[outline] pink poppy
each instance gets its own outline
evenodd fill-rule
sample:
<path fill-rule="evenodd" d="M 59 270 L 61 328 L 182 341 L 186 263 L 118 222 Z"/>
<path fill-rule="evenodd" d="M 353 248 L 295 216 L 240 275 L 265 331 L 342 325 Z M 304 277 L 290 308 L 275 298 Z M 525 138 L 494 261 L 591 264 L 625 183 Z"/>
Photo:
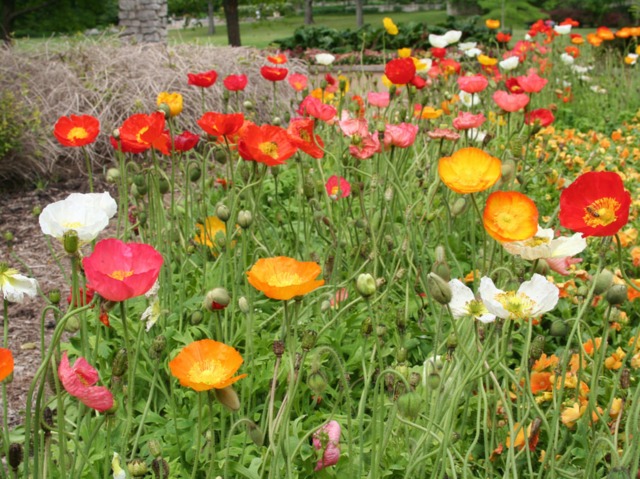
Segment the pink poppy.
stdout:
<path fill-rule="evenodd" d="M 308 79 L 306 75 L 298 73 L 293 73 L 288 77 L 288 81 L 292 88 L 296 91 L 301 91 L 307 88 L 308 83 Z"/>
<path fill-rule="evenodd" d="M 468 76 L 462 76 L 458 77 L 457 82 L 460 89 L 465 92 L 472 94 L 482 92 L 488 85 L 488 81 L 486 77 L 480 74 Z"/>
<path fill-rule="evenodd" d="M 240 91 L 244 90 L 248 82 L 247 76 L 243 74 L 237 75 L 229 75 L 224 79 L 223 84 L 227 90 L 232 91 Z"/>
<path fill-rule="evenodd" d="M 314 432 L 312 440 L 314 448 L 318 451 L 322 451 L 322 456 L 318 461 L 315 469 L 316 472 L 326 467 L 334 465 L 337 463 L 340 457 L 340 443 L 341 427 L 337 421 L 333 420 Z"/>
<path fill-rule="evenodd" d="M 419 128 L 417 125 L 403 122 L 397 125 L 387 124 L 385 128 L 384 137 L 384 143 L 385 147 L 395 146 L 401 148 L 406 148 L 412 145 L 416 138 Z"/>
<path fill-rule="evenodd" d="M 522 90 L 526 93 L 537 93 L 541 91 L 548 82 L 548 80 L 539 76 L 536 72 L 531 72 L 525 76 L 520 76 L 516 78 L 518 84 Z"/>
<path fill-rule="evenodd" d="M 469 112 L 464 112 L 460 111 L 458 115 L 453 121 L 453 126 L 458 130 L 463 130 L 480 127 L 485 121 L 486 117 L 481 113 L 475 115 Z"/>
<path fill-rule="evenodd" d="M 308 115 L 325 122 L 329 122 L 335 118 L 337 111 L 332 105 L 325 104 L 320 100 L 312 96 L 307 96 L 301 103 L 299 109 L 299 113 L 303 115 Z"/>
<path fill-rule="evenodd" d="M 428 132 L 427 135 L 432 139 L 443 139 L 451 141 L 456 141 L 461 137 L 458 133 L 452 130 L 440 128 L 437 128 Z"/>
<path fill-rule="evenodd" d="M 344 178 L 333 175 L 327 181 L 325 186 L 327 193 L 331 199 L 336 200 L 340 198 L 344 198 L 349 196 L 351 192 L 351 186 L 349 182 Z"/>
<path fill-rule="evenodd" d="M 369 134 L 368 127 L 368 123 L 366 119 L 362 118 L 350 118 L 348 112 L 343 111 L 342 118 L 338 123 L 339 126 L 344 135 L 348 137 L 352 137 L 356 135 L 364 136 Z"/>
<path fill-rule="evenodd" d="M 175 150 L 182 152 L 188 151 L 194 148 L 197 144 L 199 142 L 200 136 L 189 131 L 186 130 L 182 133 L 174 137 L 174 146 Z"/>
<path fill-rule="evenodd" d="M 511 94 L 507 92 L 503 91 L 496 91 L 493 95 L 493 99 L 498 106 L 505 111 L 510 112 L 515 112 L 522 109 L 527 106 L 530 100 L 526 94 Z"/>
<path fill-rule="evenodd" d="M 525 124 L 530 125 L 535 125 L 536 123 L 543 127 L 549 126 L 555 119 L 553 114 L 549 109 L 539 109 L 533 110 L 525 114 Z"/>
<path fill-rule="evenodd" d="M 330 304 L 331 308 L 335 309 L 339 307 L 340 303 L 344 302 L 347 300 L 349 296 L 348 291 L 346 288 L 342 288 L 336 292 L 334 297 L 330 299 Z"/>
<path fill-rule="evenodd" d="M 356 158 L 362 160 L 370 158 L 376 153 L 380 152 L 381 147 L 377 132 L 376 132 L 369 134 L 369 133 L 363 136 L 358 135 L 354 135 L 349 149 L 350 154 Z"/>
<path fill-rule="evenodd" d="M 390 102 L 390 97 L 388 92 L 369 92 L 367 95 L 367 99 L 370 105 L 380 108 L 387 108 Z"/>
<path fill-rule="evenodd" d="M 557 258 L 545 258 L 544 261 L 549 265 L 550 269 L 564 276 L 566 276 L 570 274 L 569 268 L 572 264 L 576 264 L 582 262 L 582 258 L 566 257 L 561 257 Z"/>
<path fill-rule="evenodd" d="M 97 370 L 90 365 L 83 357 L 79 357 L 71 368 L 66 350 L 62 356 L 58 371 L 59 378 L 64 388 L 70 395 L 75 397 L 87 406 L 100 412 L 107 411 L 113 407 L 114 401 L 112 393 L 105 387 L 99 386 L 95 386 L 99 378 Z"/>
<path fill-rule="evenodd" d="M 137 243 L 125 243 L 116 239 L 105 239 L 97 243 L 92 254 L 84 258 L 82 262 L 88 282 L 87 286 L 92 288 L 104 299 L 112 301 L 121 301 L 145 294 L 153 285 L 158 278 L 163 261 L 162 255 L 150 245 Z"/>

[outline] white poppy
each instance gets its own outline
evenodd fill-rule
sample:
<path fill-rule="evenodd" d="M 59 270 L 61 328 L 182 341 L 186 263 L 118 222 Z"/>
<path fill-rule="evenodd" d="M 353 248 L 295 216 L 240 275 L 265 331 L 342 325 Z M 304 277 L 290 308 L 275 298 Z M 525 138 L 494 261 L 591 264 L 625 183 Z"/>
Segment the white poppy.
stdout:
<path fill-rule="evenodd" d="M 428 39 L 431 46 L 435 48 L 445 48 L 449 45 L 448 41 L 445 37 L 445 35 L 441 35 L 429 34 Z"/>
<path fill-rule="evenodd" d="M 534 318 L 553 309 L 557 304 L 559 297 L 559 290 L 555 285 L 539 274 L 534 274 L 531 280 L 523 282 L 517 291 L 510 291 L 506 292 L 497 288 L 491 279 L 487 277 L 482 277 L 480 282 L 479 293 L 482 300 L 488 311 L 503 319 L 525 319 Z"/>
<path fill-rule="evenodd" d="M 476 128 L 466 129 L 466 134 L 468 139 L 481 143 L 485 140 L 487 133 Z"/>
<path fill-rule="evenodd" d="M 559 35 L 566 35 L 570 33 L 571 31 L 572 25 L 568 24 L 570 25 L 555 25 L 554 28 L 555 33 Z"/>
<path fill-rule="evenodd" d="M 315 59 L 318 64 L 327 66 L 332 64 L 335 60 L 335 56 L 329 53 L 320 53 L 315 55 Z"/>
<path fill-rule="evenodd" d="M 570 55 L 567 53 L 562 53 L 560 57 L 561 60 L 563 64 L 567 65 L 571 65 L 574 63 L 575 59 L 572 55 Z"/>
<path fill-rule="evenodd" d="M 525 34 L 524 40 L 527 41 L 531 41 L 532 39 L 531 34 L 530 36 L 527 32 L 527 34 Z"/>
<path fill-rule="evenodd" d="M 527 260 L 532 260 L 550 258 L 570 257 L 580 253 L 588 246 L 581 233 L 577 233 L 569 237 L 555 237 L 554 230 L 550 228 L 545 229 L 538 226 L 538 231 L 532 238 L 522 241 L 507 242 L 503 243 L 503 247 L 511 254 L 518 255 Z"/>
<path fill-rule="evenodd" d="M 629 53 L 625 59 L 625 62 L 630 65 L 635 65 L 637 61 L 639 54 Z"/>
<path fill-rule="evenodd" d="M 466 107 L 471 107 L 480 104 L 481 102 L 480 96 L 478 94 L 474 94 L 463 91 L 461 91 L 457 94 L 460 100 Z"/>
<path fill-rule="evenodd" d="M 419 62 L 423 64 L 425 69 L 428 71 L 432 68 L 433 64 L 433 60 L 429 58 L 423 58 L 419 59 Z"/>
<path fill-rule="evenodd" d="M 458 45 L 458 47 L 461 51 L 465 51 L 465 52 L 473 48 L 476 48 L 477 46 L 477 42 L 463 42 Z"/>
<path fill-rule="evenodd" d="M 584 74 L 593 69 L 593 67 L 591 66 L 587 66 L 575 65 L 575 64 L 571 66 L 572 71 L 578 74 Z"/>
<path fill-rule="evenodd" d="M 16 269 L 10 268 L 4 263 L 0 263 L 0 288 L 3 297 L 7 302 L 22 303 L 24 299 L 24 295 L 31 297 L 35 297 L 37 293 L 37 281 L 20 274 Z"/>
<path fill-rule="evenodd" d="M 594 85 L 589 88 L 594 92 L 600 94 L 607 94 L 607 90 L 604 88 L 597 85 Z"/>
<path fill-rule="evenodd" d="M 512 56 L 499 62 L 499 67 L 502 69 L 506 71 L 510 71 L 516 68 L 519 64 L 519 58 L 516 56 Z"/>
<path fill-rule="evenodd" d="M 474 58 L 481 54 L 482 52 L 483 51 L 478 48 L 472 48 L 465 51 L 465 54 L 467 57 Z"/>
<path fill-rule="evenodd" d="M 73 193 L 64 200 L 47 205 L 39 216 L 39 222 L 43 233 L 62 240 L 66 231 L 75 230 L 80 241 L 85 242 L 92 241 L 109 224 L 109 219 L 115 215 L 117 208 L 115 200 L 108 193 L 96 194 L 98 193 L 88 194 Z"/>
<path fill-rule="evenodd" d="M 481 300 L 476 299 L 471 289 L 458 279 L 454 279 L 448 282 L 451 289 L 452 297 L 448 305 L 454 318 L 470 317 L 485 323 L 489 323 L 495 321 L 496 316 L 488 312 L 487 308 Z"/>
<path fill-rule="evenodd" d="M 448 45 L 451 45 L 458 42 L 462 36 L 462 32 L 461 31 L 453 30 L 449 30 L 451 31 L 447 31 L 444 35 L 445 40 L 446 40 Z"/>

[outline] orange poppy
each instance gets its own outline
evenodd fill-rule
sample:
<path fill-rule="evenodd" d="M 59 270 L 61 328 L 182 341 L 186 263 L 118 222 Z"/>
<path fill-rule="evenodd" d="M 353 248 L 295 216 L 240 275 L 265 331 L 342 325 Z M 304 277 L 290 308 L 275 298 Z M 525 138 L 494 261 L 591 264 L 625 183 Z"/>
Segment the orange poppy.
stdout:
<path fill-rule="evenodd" d="M 7 378 L 14 370 L 14 359 L 10 349 L 0 348 L 0 382 Z"/>
<path fill-rule="evenodd" d="M 488 196 L 483 215 L 483 224 L 488 234 L 499 242 L 507 242 L 525 240 L 534 236 L 538 227 L 538 211 L 534 202 L 524 194 L 513 191 L 496 191 Z"/>
<path fill-rule="evenodd" d="M 244 115 L 241 113 L 236 113 L 226 114 L 215 112 L 205 112 L 197 122 L 200 127 L 208 134 L 216 137 L 231 136 L 240 130 L 244 123 Z"/>
<path fill-rule="evenodd" d="M 292 120 L 287 128 L 287 132 L 292 143 L 300 149 L 312 157 L 318 159 L 324 157 L 324 142 L 320 136 L 314 134 L 314 120 L 311 118 L 298 118 Z"/>
<path fill-rule="evenodd" d="M 136 114 L 132 115 L 125 120 L 119 130 L 120 140 L 119 148 L 126 152 L 135 153 L 141 153 L 151 148 L 155 149 L 166 155 L 170 155 L 170 141 L 168 135 L 165 134 L 165 115 L 159 111 L 148 115 L 144 114 Z"/>
<path fill-rule="evenodd" d="M 487 19 L 485 22 L 486 27 L 489 29 L 498 29 L 500 26 L 500 20 L 494 19 Z"/>
<path fill-rule="evenodd" d="M 315 279 L 321 274 L 321 268 L 316 262 L 301 262 L 292 258 L 280 256 L 282 257 L 264 258 L 257 261 L 247 273 L 248 280 L 250 284 L 271 299 L 286 300 L 309 293 L 324 284 L 324 280 Z"/>
<path fill-rule="evenodd" d="M 596 35 L 603 40 L 605 40 L 609 41 L 614 40 L 615 37 L 612 31 L 607 27 L 602 26 L 597 28 Z"/>
<path fill-rule="evenodd" d="M 540 392 L 549 391 L 552 389 L 551 376 L 551 372 L 535 372 L 531 374 L 530 383 L 531 391 L 533 394 L 537 394 Z"/>
<path fill-rule="evenodd" d="M 280 127 L 267 124 L 260 126 L 250 124 L 245 127 L 238 143 L 238 150 L 242 159 L 263 163 L 269 166 L 274 166 L 283 164 L 297 151 L 297 147 L 292 143 L 286 130 Z"/>
<path fill-rule="evenodd" d="M 587 40 L 592 46 L 596 47 L 600 46 L 603 40 L 603 39 L 598 36 L 597 34 L 593 33 L 588 33 L 587 36 Z"/>
<path fill-rule="evenodd" d="M 99 120 L 93 116 L 87 115 L 71 115 L 68 117 L 60 117 L 56 123 L 54 129 L 54 135 L 63 146 L 72 147 L 79 147 L 87 145 L 95 141 L 100 129 Z"/>
<path fill-rule="evenodd" d="M 452 156 L 440 158 L 438 165 L 438 172 L 441 179 L 451 190 L 461 194 L 472 193 L 483 191 L 491 187 L 497 182 L 501 175 L 501 160 L 492 156 L 480 149 L 473 147 L 468 147 L 456 151 Z"/>
<path fill-rule="evenodd" d="M 212 389 L 223 389 L 248 375 L 246 374 L 233 377 L 243 362 L 243 358 L 237 350 L 223 343 L 208 339 L 193 342 L 183 348 L 174 359 L 169 362 L 169 367 L 172 375 L 177 378 L 182 386 L 189 387 L 197 391 L 204 391 Z"/>

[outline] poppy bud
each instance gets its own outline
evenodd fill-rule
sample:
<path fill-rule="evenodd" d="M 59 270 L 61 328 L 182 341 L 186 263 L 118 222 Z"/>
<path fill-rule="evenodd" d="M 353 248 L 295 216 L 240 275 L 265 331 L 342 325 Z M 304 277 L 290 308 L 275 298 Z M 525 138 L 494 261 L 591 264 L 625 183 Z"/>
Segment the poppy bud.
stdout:
<path fill-rule="evenodd" d="M 204 316 L 201 311 L 198 310 L 191 313 L 189 320 L 191 325 L 195 326 L 201 323 L 204 318 Z"/>
<path fill-rule="evenodd" d="M 454 217 L 460 216 L 462 214 L 468 209 L 469 203 L 464 197 L 460 197 L 456 199 L 451 207 L 451 215 Z"/>
<path fill-rule="evenodd" d="M 610 287 L 606 293 L 605 298 L 607 302 L 611 305 L 619 305 L 623 303 L 627 300 L 627 289 L 626 285 L 622 284 L 615 284 Z"/>
<path fill-rule="evenodd" d="M 169 182 L 166 178 L 162 177 L 158 179 L 158 191 L 163 195 L 169 192 L 170 187 L 170 183 Z"/>
<path fill-rule="evenodd" d="M 325 390 L 327 386 L 326 378 L 324 377 L 323 373 L 319 372 L 314 372 L 308 376 L 307 384 L 313 393 L 318 396 L 322 394 Z"/>
<path fill-rule="evenodd" d="M 621 373 L 620 378 L 620 387 L 623 389 L 628 389 L 630 386 L 630 371 L 628 368 L 624 368 Z"/>
<path fill-rule="evenodd" d="M 522 150 L 526 140 L 525 136 L 519 135 L 511 138 L 508 147 L 511 153 L 517 158 L 521 158 L 523 153 Z"/>
<path fill-rule="evenodd" d="M 222 287 L 218 287 L 209 291 L 206 295 L 202 306 L 210 311 L 214 311 L 223 309 L 227 307 L 230 302 L 230 297 L 228 292 L 226 288 Z"/>
<path fill-rule="evenodd" d="M 117 128 L 112 131 L 112 135 L 116 141 L 120 139 L 120 129 Z"/>
<path fill-rule="evenodd" d="M 256 446 L 260 447 L 264 445 L 264 435 L 259 426 L 252 421 L 247 422 L 247 427 L 249 436 Z"/>
<path fill-rule="evenodd" d="M 161 356 L 166 346 L 167 341 L 165 336 L 159 334 L 153 341 L 149 351 L 149 354 L 152 359 L 159 359 Z"/>
<path fill-rule="evenodd" d="M 152 461 L 152 468 L 154 475 L 156 479 L 169 479 L 170 470 L 167 462 L 163 459 L 158 457 Z"/>
<path fill-rule="evenodd" d="M 159 441 L 154 439 L 155 440 L 150 440 L 148 443 L 148 448 L 150 452 L 153 456 L 157 458 L 161 456 L 162 452 L 161 445 Z"/>
<path fill-rule="evenodd" d="M 594 295 L 598 295 L 602 294 L 609 289 L 613 281 L 613 274 L 609 269 L 604 269 L 591 280 L 595 283 Z"/>
<path fill-rule="evenodd" d="M 272 121 L 272 125 L 279 126 L 280 126 L 282 122 L 281 118 L 276 116 L 277 117 L 273 117 Z"/>
<path fill-rule="evenodd" d="M 411 372 L 409 378 L 409 382 L 411 387 L 413 388 L 417 387 L 420 383 L 421 382 L 421 378 L 420 373 L 416 372 Z"/>
<path fill-rule="evenodd" d="M 248 229 L 251 225 L 253 221 L 253 219 L 251 211 L 247 210 L 243 210 L 238 213 L 238 224 L 241 228 L 246 229 Z"/>
<path fill-rule="evenodd" d="M 227 154 L 223 149 L 219 149 L 215 150 L 214 155 L 215 161 L 222 165 L 226 164 L 228 159 Z"/>
<path fill-rule="evenodd" d="M 64 232 L 63 238 L 63 242 L 64 248 L 67 253 L 72 255 L 76 253 L 78 249 L 79 241 L 78 234 L 76 230 L 72 229 Z"/>
<path fill-rule="evenodd" d="M 395 95 L 397 90 L 397 86 L 395 85 L 391 85 L 389 88 L 389 94 L 390 98 L 393 98 Z"/>
<path fill-rule="evenodd" d="M 365 298 L 372 296 L 376 291 L 376 282 L 372 275 L 367 273 L 363 273 L 358 276 L 356 283 L 356 288 L 359 293 Z"/>
<path fill-rule="evenodd" d="M 431 372 L 428 377 L 427 380 L 427 386 L 431 389 L 435 389 L 439 388 L 441 382 L 441 378 L 437 372 Z"/>
<path fill-rule="evenodd" d="M 51 303 L 55 305 L 59 304 L 59 303 L 61 299 L 61 293 L 59 289 L 52 289 L 48 294 L 48 298 Z"/>
<path fill-rule="evenodd" d="M 113 360 L 112 367 L 112 376 L 120 377 L 124 375 L 128 367 L 128 357 L 126 348 L 120 348 L 116 353 Z"/>
<path fill-rule="evenodd" d="M 315 345 L 317 338 L 317 332 L 313 330 L 305 330 L 302 335 L 301 346 L 303 350 L 307 352 L 311 350 Z"/>
<path fill-rule="evenodd" d="M 446 344 L 448 351 L 452 351 L 456 349 L 458 345 L 458 340 L 456 336 L 452 331 L 447 338 Z"/>
<path fill-rule="evenodd" d="M 446 281 L 435 273 L 432 272 L 427 275 L 427 285 L 430 293 L 433 298 L 438 302 L 443 305 L 447 304 L 451 301 L 452 295 L 451 287 L 449 285 Z"/>
<path fill-rule="evenodd" d="M 189 171 L 189 179 L 193 182 L 197 182 L 200 178 L 202 173 L 200 168 L 196 166 Z"/>
<path fill-rule="evenodd" d="M 535 267 L 535 272 L 540 275 L 545 276 L 549 273 L 550 270 L 549 265 L 544 259 L 539 259 Z"/>
<path fill-rule="evenodd" d="M 394 191 L 392 187 L 388 187 L 385 191 L 384 193 L 384 197 L 385 201 L 390 202 L 393 200 L 394 195 Z"/>
<path fill-rule="evenodd" d="M 407 349 L 403 347 L 402 347 L 397 350 L 396 357 L 397 361 L 401 363 L 406 361 L 407 357 Z"/>
<path fill-rule="evenodd" d="M 13 471 L 17 473 L 19 467 L 23 460 L 23 448 L 21 444 L 17 443 L 11 443 L 9 446 L 8 462 Z"/>
<path fill-rule="evenodd" d="M 398 410 L 400 414 L 408 419 L 413 420 L 418 416 L 422 408 L 423 403 L 422 398 L 417 392 L 411 391 L 413 392 L 408 392 L 399 397 L 397 402 Z"/>
<path fill-rule="evenodd" d="M 247 100 L 243 102 L 243 106 L 245 110 L 249 111 L 253 111 L 254 109 L 253 101 Z"/>
<path fill-rule="evenodd" d="M 560 319 L 556 319 L 551 325 L 549 331 L 552 336 L 559 337 L 565 336 L 568 332 L 568 327 L 564 321 Z"/>
<path fill-rule="evenodd" d="M 68 332 L 73 333 L 77 332 L 80 328 L 80 321 L 78 317 L 76 316 L 72 316 L 70 317 L 69 317 L 65 324 L 64 329 Z"/>
<path fill-rule="evenodd" d="M 530 351 L 529 356 L 532 359 L 537 360 L 544 353 L 545 339 L 544 335 L 537 335 L 531 343 Z"/>
<path fill-rule="evenodd" d="M 106 177 L 106 181 L 109 183 L 116 183 L 120 178 L 120 170 L 117 168 L 110 168 L 107 170 Z"/>
<path fill-rule="evenodd" d="M 237 394 L 231 385 L 221 389 L 215 389 L 214 391 L 216 399 L 223 405 L 232 411 L 238 411 L 240 408 L 240 402 Z"/>
<path fill-rule="evenodd" d="M 514 161 L 510 159 L 503 161 L 501 168 L 501 179 L 502 183 L 506 183 L 510 181 L 514 177 L 516 170 L 516 166 Z"/>
<path fill-rule="evenodd" d="M 283 354 L 285 350 L 285 346 L 283 341 L 279 340 L 275 340 L 273 344 L 273 349 L 274 353 L 278 358 L 282 357 Z"/>
<path fill-rule="evenodd" d="M 388 328 L 384 325 L 378 325 L 375 332 L 378 337 L 378 338 L 382 338 L 386 335 L 387 329 Z"/>
<path fill-rule="evenodd" d="M 142 477 L 146 475 L 148 471 L 148 467 L 145 461 L 139 458 L 135 458 L 127 464 L 128 471 L 132 477 Z"/>
<path fill-rule="evenodd" d="M 225 205 L 223 204 L 219 204 L 216 208 L 215 213 L 218 218 L 219 219 L 224 222 L 228 221 L 230 217 L 230 212 L 229 208 Z"/>
<path fill-rule="evenodd" d="M 370 317 L 368 317 L 362 322 L 361 327 L 361 333 L 366 336 L 369 336 L 372 332 L 373 328 L 372 325 L 372 321 Z"/>
<path fill-rule="evenodd" d="M 8 243 L 12 243 L 14 239 L 14 236 L 12 232 L 8 231 L 6 231 L 3 235 L 3 239 Z"/>

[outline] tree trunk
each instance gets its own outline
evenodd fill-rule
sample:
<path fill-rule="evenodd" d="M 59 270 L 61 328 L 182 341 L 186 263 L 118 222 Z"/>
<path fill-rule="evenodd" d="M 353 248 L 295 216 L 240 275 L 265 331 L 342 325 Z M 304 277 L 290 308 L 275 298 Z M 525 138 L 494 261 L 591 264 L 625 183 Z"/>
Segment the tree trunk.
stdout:
<path fill-rule="evenodd" d="M 313 17 L 313 0 L 304 0 L 304 24 L 307 25 L 311 25 L 315 23 Z"/>
<path fill-rule="evenodd" d="M 208 34 L 211 35 L 215 35 L 214 11 L 214 9 L 213 1 L 209 0 L 207 3 L 208 13 Z"/>
<path fill-rule="evenodd" d="M 15 0 L 2 0 L 2 14 L 0 30 L 0 37 L 5 45 L 10 45 L 12 40 L 11 38 L 12 26 L 13 15 L 15 10 Z"/>
<path fill-rule="evenodd" d="M 363 0 L 356 0 L 355 4 L 356 8 L 356 24 L 357 28 L 359 28 L 363 27 L 364 23 L 363 6 Z"/>
<path fill-rule="evenodd" d="M 224 10 L 227 28 L 229 45 L 234 46 L 241 46 L 239 19 L 238 4 L 238 0 L 225 0 L 223 3 Z"/>

